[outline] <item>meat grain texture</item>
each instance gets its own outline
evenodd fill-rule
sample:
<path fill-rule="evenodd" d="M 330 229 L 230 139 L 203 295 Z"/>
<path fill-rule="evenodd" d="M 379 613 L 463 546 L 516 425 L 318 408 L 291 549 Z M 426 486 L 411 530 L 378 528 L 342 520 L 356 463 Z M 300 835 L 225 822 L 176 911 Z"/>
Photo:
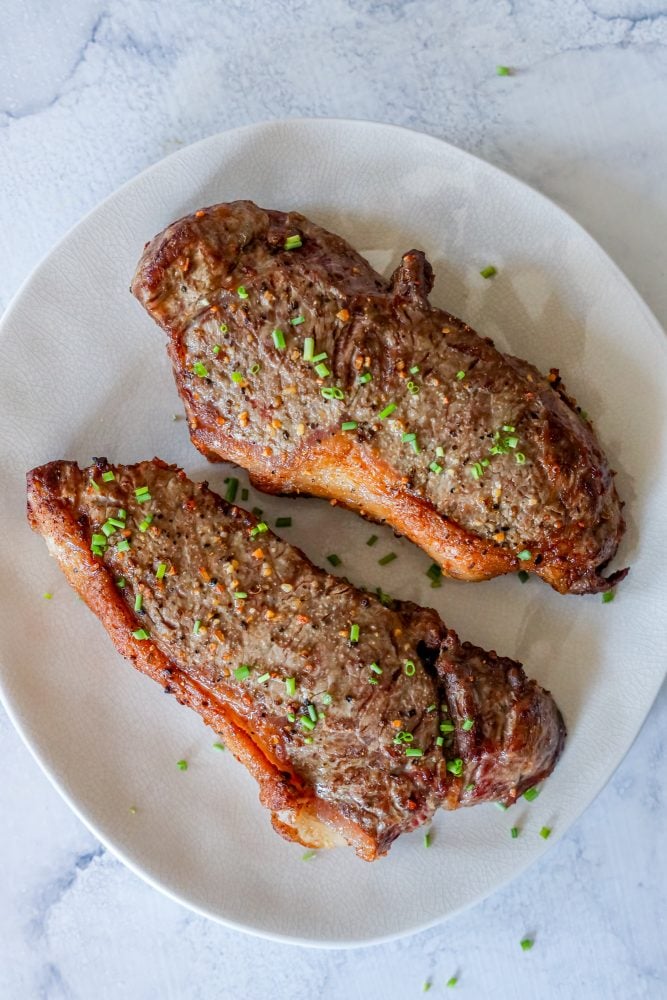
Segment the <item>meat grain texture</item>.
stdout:
<path fill-rule="evenodd" d="M 248 469 L 253 483 L 267 492 L 306 493 L 331 498 L 391 526 L 425 549 L 450 577 L 481 581 L 519 568 L 536 573 L 561 592 L 588 593 L 608 589 L 626 574 L 623 570 L 605 578 L 603 571 L 615 553 L 625 525 L 610 469 L 588 420 L 567 394 L 555 369 L 545 377 L 529 363 L 502 353 L 460 320 L 429 305 L 433 271 L 420 250 L 408 252 L 388 283 L 342 239 L 297 214 L 263 210 L 247 200 L 207 208 L 172 224 L 146 246 L 132 285 L 134 294 L 168 335 L 170 356 L 194 444 L 211 460 L 230 460 Z"/>
<path fill-rule="evenodd" d="M 397 836 L 430 820 L 436 810 L 497 800 L 508 804 L 551 772 L 561 752 L 565 735 L 562 719 L 551 695 L 525 676 L 520 664 L 460 641 L 435 612 L 401 601 L 390 606 L 311 565 L 301 552 L 275 536 L 265 524 L 159 460 L 131 466 L 111 466 L 102 460 L 83 471 L 73 462 L 51 462 L 28 475 L 28 515 L 32 528 L 43 535 L 71 584 L 105 626 L 119 652 L 203 717 L 258 780 L 261 798 L 280 834 L 314 848 L 349 843 L 368 861 L 385 853 Z"/>

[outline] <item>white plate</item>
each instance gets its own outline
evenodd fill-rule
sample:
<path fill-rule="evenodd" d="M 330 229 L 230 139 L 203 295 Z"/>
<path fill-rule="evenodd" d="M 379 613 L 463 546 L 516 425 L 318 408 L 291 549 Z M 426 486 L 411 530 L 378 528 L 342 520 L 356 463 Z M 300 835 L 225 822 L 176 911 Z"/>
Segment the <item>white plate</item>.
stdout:
<path fill-rule="evenodd" d="M 625 278 L 585 232 L 547 199 L 483 162 L 430 137 L 389 126 L 359 122 L 308 120 L 262 124 L 214 136 L 168 158 L 126 185 L 79 224 L 31 275 L 5 316 L 0 335 L 2 534 L 0 588 L 0 653 L 3 696 L 9 713 L 43 768 L 84 822 L 137 873 L 184 904 L 237 928 L 293 942 L 338 946 L 375 941 L 424 928 L 487 894 L 522 871 L 548 847 L 537 833 L 542 825 L 553 827 L 553 843 L 592 800 L 627 751 L 654 699 L 664 673 L 665 588 L 658 565 L 667 535 L 667 467 L 664 461 L 667 367 L 663 332 Z M 387 858 L 368 866 L 346 849 L 323 854 L 304 865 L 301 849 L 274 834 L 250 776 L 227 754 L 220 754 L 200 721 L 118 657 L 99 624 L 66 586 L 42 541 L 29 531 L 24 517 L 24 472 L 48 459 L 105 456 L 122 463 L 158 455 L 219 486 L 228 470 L 207 466 L 190 445 L 170 373 L 162 335 L 128 293 L 129 282 L 144 242 L 171 221 L 206 204 L 247 197 L 266 207 L 299 210 L 345 237 L 387 273 L 412 246 L 425 249 L 436 270 L 434 301 L 541 368 L 561 367 L 568 387 L 592 416 L 618 474 L 618 489 L 627 502 L 628 531 L 615 565 L 633 565 L 613 604 L 591 597 L 560 597 L 536 579 L 522 586 L 515 576 L 480 585 L 448 583 L 433 591 L 424 572 L 431 560 L 384 528 L 374 550 L 364 546 L 370 528 L 357 517 L 318 501 L 250 498 L 270 514 L 291 513 L 295 527 L 283 532 L 320 564 L 328 551 L 341 552 L 349 578 L 437 608 L 465 638 L 523 660 L 528 672 L 553 691 L 570 728 L 566 753 L 538 799 L 503 813 L 490 806 L 437 816 L 430 851 L 417 834 L 400 839 Z M 376 563 L 389 546 L 401 554 L 389 568 Z M 499 273 L 484 281 L 478 270 L 491 262 Z M 518 841 L 508 836 L 511 824 L 524 828 Z M 186 773 L 175 767 L 181 757 L 190 761 Z"/>

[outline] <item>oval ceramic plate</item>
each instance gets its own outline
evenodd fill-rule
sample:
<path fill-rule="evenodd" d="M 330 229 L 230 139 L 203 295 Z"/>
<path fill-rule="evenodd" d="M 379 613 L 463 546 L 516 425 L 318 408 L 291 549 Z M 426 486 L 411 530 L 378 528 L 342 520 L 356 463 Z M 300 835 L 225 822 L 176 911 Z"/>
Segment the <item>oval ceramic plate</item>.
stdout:
<path fill-rule="evenodd" d="M 428 136 L 380 124 L 309 120 L 267 123 L 217 135 L 170 157 L 136 178 L 96 209 L 57 246 L 22 288 L 2 323 L 0 346 L 2 524 L 0 630 L 3 696 L 9 713 L 36 757 L 72 807 L 105 844 L 147 881 L 199 912 L 250 932 L 296 942 L 337 946 L 366 943 L 421 929 L 480 898 L 522 871 L 548 847 L 536 833 L 546 824 L 560 837 L 606 782 L 640 728 L 663 678 L 665 585 L 654 564 L 667 536 L 667 465 L 659 461 L 667 411 L 667 368 L 663 333 L 628 282 L 588 235 L 547 199 L 483 162 Z M 555 693 L 570 732 L 564 756 L 536 802 L 521 802 L 509 815 L 489 806 L 436 816 L 430 850 L 419 833 L 401 838 L 384 860 L 366 865 L 347 849 L 323 852 L 304 867 L 301 848 L 275 835 L 250 775 L 228 755 L 213 749 L 214 737 L 199 720 L 117 656 L 101 626 L 68 588 L 41 540 L 29 531 L 24 514 L 24 472 L 55 458 L 129 462 L 158 455 L 220 488 L 228 469 L 207 466 L 188 440 L 162 337 L 127 290 L 144 243 L 171 221 L 206 204 L 248 197 L 266 207 L 298 210 L 345 237 L 387 275 L 408 248 L 424 248 L 435 268 L 434 303 L 462 317 L 501 346 L 543 368 L 560 367 L 568 388 L 592 417 L 617 473 L 629 527 L 615 566 L 633 566 L 612 605 L 593 597 L 562 597 L 534 578 L 523 586 L 515 576 L 477 585 L 446 581 L 439 590 L 430 588 L 427 556 L 383 527 L 375 549 L 364 544 L 371 530 L 360 518 L 319 501 L 266 498 L 251 492 L 247 505 L 263 507 L 269 522 L 288 512 L 295 526 L 282 532 L 317 562 L 336 550 L 351 581 L 434 606 L 463 637 L 521 660 L 527 671 Z M 376 560 L 391 548 L 401 557 L 386 568 Z M 482 280 L 479 271 L 490 263 L 498 269 L 493 280 Z M 515 823 L 527 833 L 514 842 L 507 832 Z"/>

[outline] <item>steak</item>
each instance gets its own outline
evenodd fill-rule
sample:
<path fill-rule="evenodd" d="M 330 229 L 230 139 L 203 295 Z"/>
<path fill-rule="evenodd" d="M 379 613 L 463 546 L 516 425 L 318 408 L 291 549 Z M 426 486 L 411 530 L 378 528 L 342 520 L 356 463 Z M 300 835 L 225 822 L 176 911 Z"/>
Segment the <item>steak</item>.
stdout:
<path fill-rule="evenodd" d="M 422 251 L 408 251 L 388 282 L 343 240 L 297 214 L 263 210 L 247 200 L 209 207 L 172 224 L 146 246 L 131 287 L 135 295 L 168 335 L 171 360 L 194 444 L 210 460 L 229 460 L 248 469 L 253 484 L 267 492 L 306 493 L 327 497 L 389 525 L 418 544 L 452 577 L 477 581 L 520 569 L 536 573 L 561 592 L 587 593 L 610 589 L 628 570 L 602 575 L 625 529 L 612 474 L 588 418 L 567 394 L 555 368 L 546 377 L 529 363 L 502 353 L 463 322 L 429 304 L 433 273 Z"/>
<path fill-rule="evenodd" d="M 526 676 L 519 664 L 460 641 L 434 611 L 397 601 L 390 606 L 311 565 L 301 552 L 274 535 L 265 524 L 159 460 L 115 467 L 101 459 L 83 471 L 73 462 L 52 462 L 28 474 L 28 517 L 33 529 L 42 534 L 72 586 L 101 620 L 119 652 L 204 718 L 259 782 L 261 802 L 271 811 L 274 827 L 286 837 L 316 848 L 347 841 L 367 861 L 385 853 L 398 835 L 430 820 L 438 807 L 451 808 L 496 800 L 508 804 L 551 772 L 562 749 L 565 734 L 562 718 L 551 696 Z"/>

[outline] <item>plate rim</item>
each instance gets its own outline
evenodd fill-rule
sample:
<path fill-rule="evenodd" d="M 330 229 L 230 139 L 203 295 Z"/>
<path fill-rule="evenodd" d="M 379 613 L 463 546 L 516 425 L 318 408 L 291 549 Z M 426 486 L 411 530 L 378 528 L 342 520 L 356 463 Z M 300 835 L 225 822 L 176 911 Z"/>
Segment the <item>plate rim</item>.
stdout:
<path fill-rule="evenodd" d="M 665 681 L 667 662 L 661 678 L 657 675 L 648 705 L 630 743 L 614 756 L 610 768 L 562 832 L 555 832 L 539 851 L 487 890 L 482 889 L 461 905 L 440 916 L 385 935 L 329 940 L 301 937 L 258 929 L 216 912 L 187 898 L 164 883 L 100 831 L 96 822 L 61 783 L 54 764 L 39 752 L 18 713 L 20 709 L 9 700 L 4 681 L 5 666 L 0 661 L 0 702 L 29 752 L 51 784 L 82 823 L 122 864 L 150 886 L 187 909 L 235 931 L 242 932 L 261 939 L 302 947 L 340 950 L 384 944 L 414 935 L 439 925 L 472 907 L 521 876 L 542 858 L 546 852 L 566 834 L 598 797 L 611 779 L 638 737 Z M 19 285 L 0 318 L 0 344 L 23 297 L 52 259 L 82 226 L 114 199 L 140 179 L 160 170 L 170 161 L 176 161 L 196 148 L 214 143 L 222 136 L 236 136 L 284 126 L 325 128 L 332 125 L 397 132 L 418 137 L 435 148 L 443 146 L 464 160 L 471 160 L 543 203 L 588 244 L 643 313 L 654 340 L 667 359 L 667 338 L 660 322 L 625 273 L 583 225 L 556 202 L 525 181 L 479 156 L 428 132 L 406 126 L 360 118 L 295 116 L 262 120 L 215 132 L 162 157 L 125 181 L 96 204 L 79 219 L 45 252 Z"/>

